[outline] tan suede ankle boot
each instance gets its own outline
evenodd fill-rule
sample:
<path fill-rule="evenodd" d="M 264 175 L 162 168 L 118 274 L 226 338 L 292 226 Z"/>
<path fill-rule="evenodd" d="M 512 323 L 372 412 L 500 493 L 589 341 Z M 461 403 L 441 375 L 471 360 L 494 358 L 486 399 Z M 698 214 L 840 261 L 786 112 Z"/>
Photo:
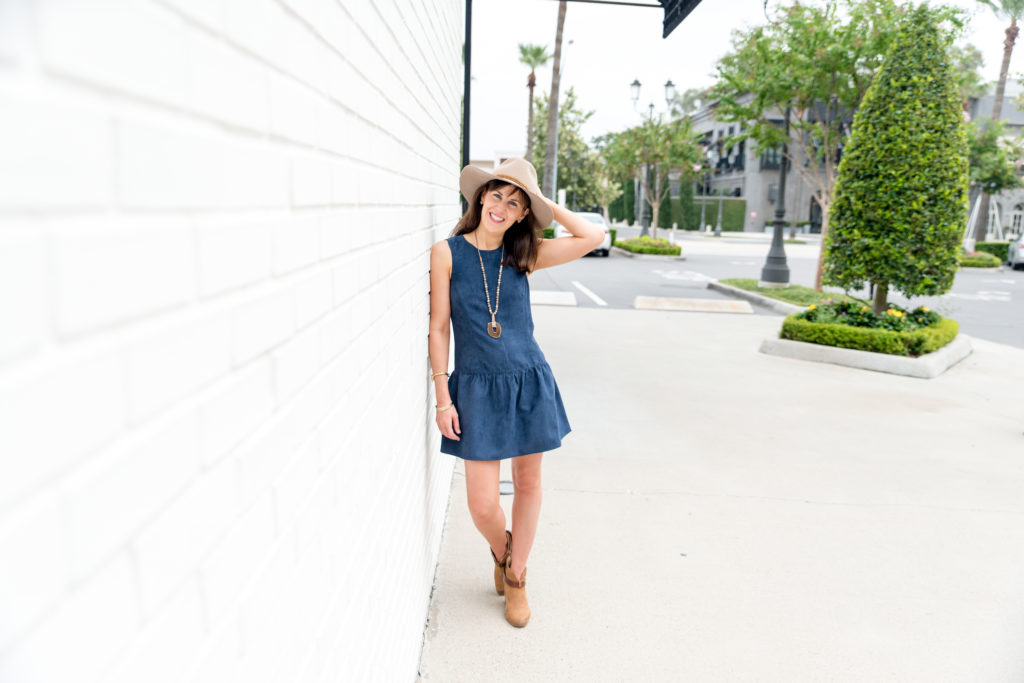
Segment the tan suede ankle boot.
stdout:
<path fill-rule="evenodd" d="M 504 571 L 505 595 L 505 616 L 507 621 L 515 627 L 524 627 L 530 619 L 530 611 L 525 590 L 526 568 L 524 568 L 521 576 L 517 579 L 512 572 L 511 567 L 507 564 Z"/>
<path fill-rule="evenodd" d="M 504 595 L 504 570 L 510 557 L 511 549 L 511 533 L 506 529 L 506 549 L 504 554 L 500 560 L 494 555 L 493 550 L 490 550 L 495 565 L 494 570 L 494 579 L 496 591 L 499 595 Z"/>

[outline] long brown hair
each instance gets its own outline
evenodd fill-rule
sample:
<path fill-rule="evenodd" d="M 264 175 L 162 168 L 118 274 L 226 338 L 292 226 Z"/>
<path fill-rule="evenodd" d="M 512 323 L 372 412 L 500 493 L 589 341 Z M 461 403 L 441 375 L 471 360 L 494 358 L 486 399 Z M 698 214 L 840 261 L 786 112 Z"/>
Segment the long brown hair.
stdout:
<path fill-rule="evenodd" d="M 503 237 L 505 253 L 503 263 L 522 273 L 532 270 L 543 235 L 542 228 L 537 227 L 532 209 L 525 218 L 515 223 L 506 230 Z M 473 232 L 480 224 L 482 217 L 481 197 L 483 193 L 513 185 L 528 209 L 530 205 L 530 197 L 517 186 L 496 179 L 487 182 L 478 189 L 469 203 L 467 211 L 455 226 L 451 236 L 463 235 Z"/>

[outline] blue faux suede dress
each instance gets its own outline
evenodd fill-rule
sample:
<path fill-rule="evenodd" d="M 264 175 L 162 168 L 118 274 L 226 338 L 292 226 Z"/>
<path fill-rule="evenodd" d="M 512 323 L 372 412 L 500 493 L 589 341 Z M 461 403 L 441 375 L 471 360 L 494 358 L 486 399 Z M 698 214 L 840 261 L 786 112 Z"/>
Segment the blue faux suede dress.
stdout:
<path fill-rule="evenodd" d="M 479 250 L 461 234 L 447 239 L 452 255 L 452 268 L 450 284 L 451 318 L 454 337 L 454 369 L 448 380 L 449 391 L 458 414 L 461 433 L 458 441 L 442 436 L 441 451 L 468 460 L 498 460 L 555 449 L 571 430 L 555 379 L 542 351 L 534 338 L 528 276 L 507 265 L 502 270 L 500 298 L 496 319 L 501 326 L 501 337 L 491 338 L 486 329 L 491 317 L 487 307 L 480 262 L 482 256 L 493 308 L 502 249 Z"/>

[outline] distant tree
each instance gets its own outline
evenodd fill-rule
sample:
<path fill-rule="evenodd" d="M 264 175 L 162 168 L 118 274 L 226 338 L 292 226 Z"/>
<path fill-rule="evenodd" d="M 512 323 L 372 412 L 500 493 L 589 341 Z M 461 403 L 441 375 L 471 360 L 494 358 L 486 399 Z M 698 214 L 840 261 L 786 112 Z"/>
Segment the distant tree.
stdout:
<path fill-rule="evenodd" d="M 948 50 L 935 13 L 926 6 L 919 6 L 910 13 L 854 118 L 852 133 L 840 164 L 831 215 L 832 228 L 825 240 L 825 283 L 855 290 L 870 281 L 875 290 L 873 309 L 877 314 L 886 311 L 889 288 L 901 290 L 907 297 L 944 294 L 951 287 L 958 264 L 960 238 L 966 217 L 968 180 L 968 145 L 959 95 L 952 78 Z"/>
<path fill-rule="evenodd" d="M 689 119 L 682 119 L 666 122 L 659 116 L 647 118 L 642 124 L 608 137 L 608 143 L 603 150 L 604 157 L 615 177 L 622 179 L 643 176 L 643 168 L 647 168 L 649 172 L 642 186 L 643 199 L 652 207 L 652 235 L 656 237 L 661 205 L 668 195 L 670 173 L 681 173 L 685 182 L 691 182 L 693 175 L 703 156 L 703 149 Z"/>
<path fill-rule="evenodd" d="M 1019 139 L 1004 136 L 1004 125 L 1002 121 L 993 121 L 986 119 L 971 121 L 967 126 L 969 154 L 970 183 L 972 188 L 994 195 L 1023 186 L 1016 172 L 1018 162 L 1024 155 L 1024 147 Z"/>
<path fill-rule="evenodd" d="M 602 209 L 605 219 L 610 222 L 609 208 L 623 193 L 622 183 L 615 178 L 606 161 L 599 159 L 595 169 L 595 196 L 596 202 Z"/>
<path fill-rule="evenodd" d="M 552 198 L 556 198 L 559 189 L 565 189 L 568 202 L 580 206 L 592 206 L 597 204 L 597 172 L 598 158 L 582 136 L 582 127 L 594 112 L 579 109 L 574 89 L 570 87 L 566 93 L 558 113 L 559 130 L 558 141 L 558 171 L 557 187 L 552 188 Z M 547 149 L 548 105 L 544 98 L 538 97 L 534 99 L 535 119 L 532 161 L 540 178 L 546 174 L 547 161 L 542 151 Z"/>
<path fill-rule="evenodd" d="M 681 92 L 676 92 L 674 97 L 669 104 L 671 118 L 688 116 L 700 110 L 704 105 L 706 101 L 708 93 L 708 89 L 691 88 Z"/>
<path fill-rule="evenodd" d="M 1005 30 L 1004 48 L 999 78 L 996 85 L 991 116 L 991 121 L 999 121 L 1002 117 L 1002 109 L 1010 62 L 1015 43 L 1019 32 L 1018 21 L 1024 18 L 1024 0 L 977 0 L 981 3 L 991 8 L 998 18 L 1009 21 L 1009 25 Z M 980 198 L 979 214 L 982 218 L 976 223 L 974 238 L 978 241 L 983 241 L 986 237 L 990 199 L 989 193 L 983 191 Z"/>
<path fill-rule="evenodd" d="M 527 86 L 529 91 L 528 112 L 527 145 L 524 158 L 528 159 L 532 157 L 533 131 L 533 121 L 534 109 L 533 104 L 536 81 L 535 70 L 550 61 L 551 55 L 547 53 L 547 47 L 542 45 L 526 44 L 519 43 L 518 47 L 520 52 L 519 62 L 530 68 Z"/>
<path fill-rule="evenodd" d="M 547 130 L 555 131 L 558 124 L 560 76 L 563 31 L 564 27 L 567 3 L 565 0 L 560 0 L 557 18 L 554 59 L 552 74 L 552 81 L 547 113 Z M 542 176 L 542 193 L 550 198 L 556 199 L 556 182 L 557 156 L 556 141 L 557 134 L 546 140 L 544 170 Z"/>
<path fill-rule="evenodd" d="M 981 76 L 980 70 L 984 65 L 984 60 L 981 51 L 973 45 L 969 44 L 962 46 L 953 46 L 950 51 L 950 56 L 953 68 L 954 78 L 965 112 L 968 107 L 969 100 L 983 96 L 987 91 L 987 84 Z"/>
<path fill-rule="evenodd" d="M 780 8 L 771 24 L 733 33 L 733 50 L 719 61 L 713 96 L 718 97 L 717 118 L 744 124 L 743 130 L 726 144 L 745 139 L 753 139 L 758 150 L 782 148 L 785 143 L 790 166 L 812 190 L 812 197 L 822 209 L 822 237 L 827 236 L 837 165 L 849 132 L 852 116 L 862 100 L 910 8 L 896 0 L 844 0 L 813 5 L 797 2 Z M 942 6 L 935 10 L 941 18 L 951 20 L 950 36 L 959 25 L 960 10 Z M 791 108 L 790 137 L 785 135 L 781 112 Z M 814 287 L 820 291 L 824 251 L 820 252 Z"/>

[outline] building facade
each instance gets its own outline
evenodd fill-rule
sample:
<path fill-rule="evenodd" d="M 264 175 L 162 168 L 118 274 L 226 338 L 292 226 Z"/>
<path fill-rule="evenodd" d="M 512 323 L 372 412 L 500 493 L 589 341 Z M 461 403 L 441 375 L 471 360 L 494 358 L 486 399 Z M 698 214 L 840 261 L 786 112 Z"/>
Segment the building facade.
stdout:
<path fill-rule="evenodd" d="M 770 228 L 774 220 L 779 194 L 782 155 L 780 149 L 758 150 L 752 140 L 729 144 L 729 139 L 743 130 L 743 124 L 719 121 L 715 116 L 716 108 L 714 102 L 690 117 L 695 131 L 702 135 L 707 152 L 706 172 L 696 180 L 695 201 L 700 202 L 703 197 L 724 195 L 746 199 L 745 232 L 761 232 Z M 821 226 L 821 212 L 813 196 L 813 190 L 805 178 L 789 164 L 787 171 L 785 194 L 785 221 L 787 226 L 795 221 L 800 232 L 819 233 Z M 768 118 L 782 127 L 784 114 L 776 111 L 768 113 Z M 789 151 L 796 155 L 795 164 L 805 163 L 793 145 Z"/>

